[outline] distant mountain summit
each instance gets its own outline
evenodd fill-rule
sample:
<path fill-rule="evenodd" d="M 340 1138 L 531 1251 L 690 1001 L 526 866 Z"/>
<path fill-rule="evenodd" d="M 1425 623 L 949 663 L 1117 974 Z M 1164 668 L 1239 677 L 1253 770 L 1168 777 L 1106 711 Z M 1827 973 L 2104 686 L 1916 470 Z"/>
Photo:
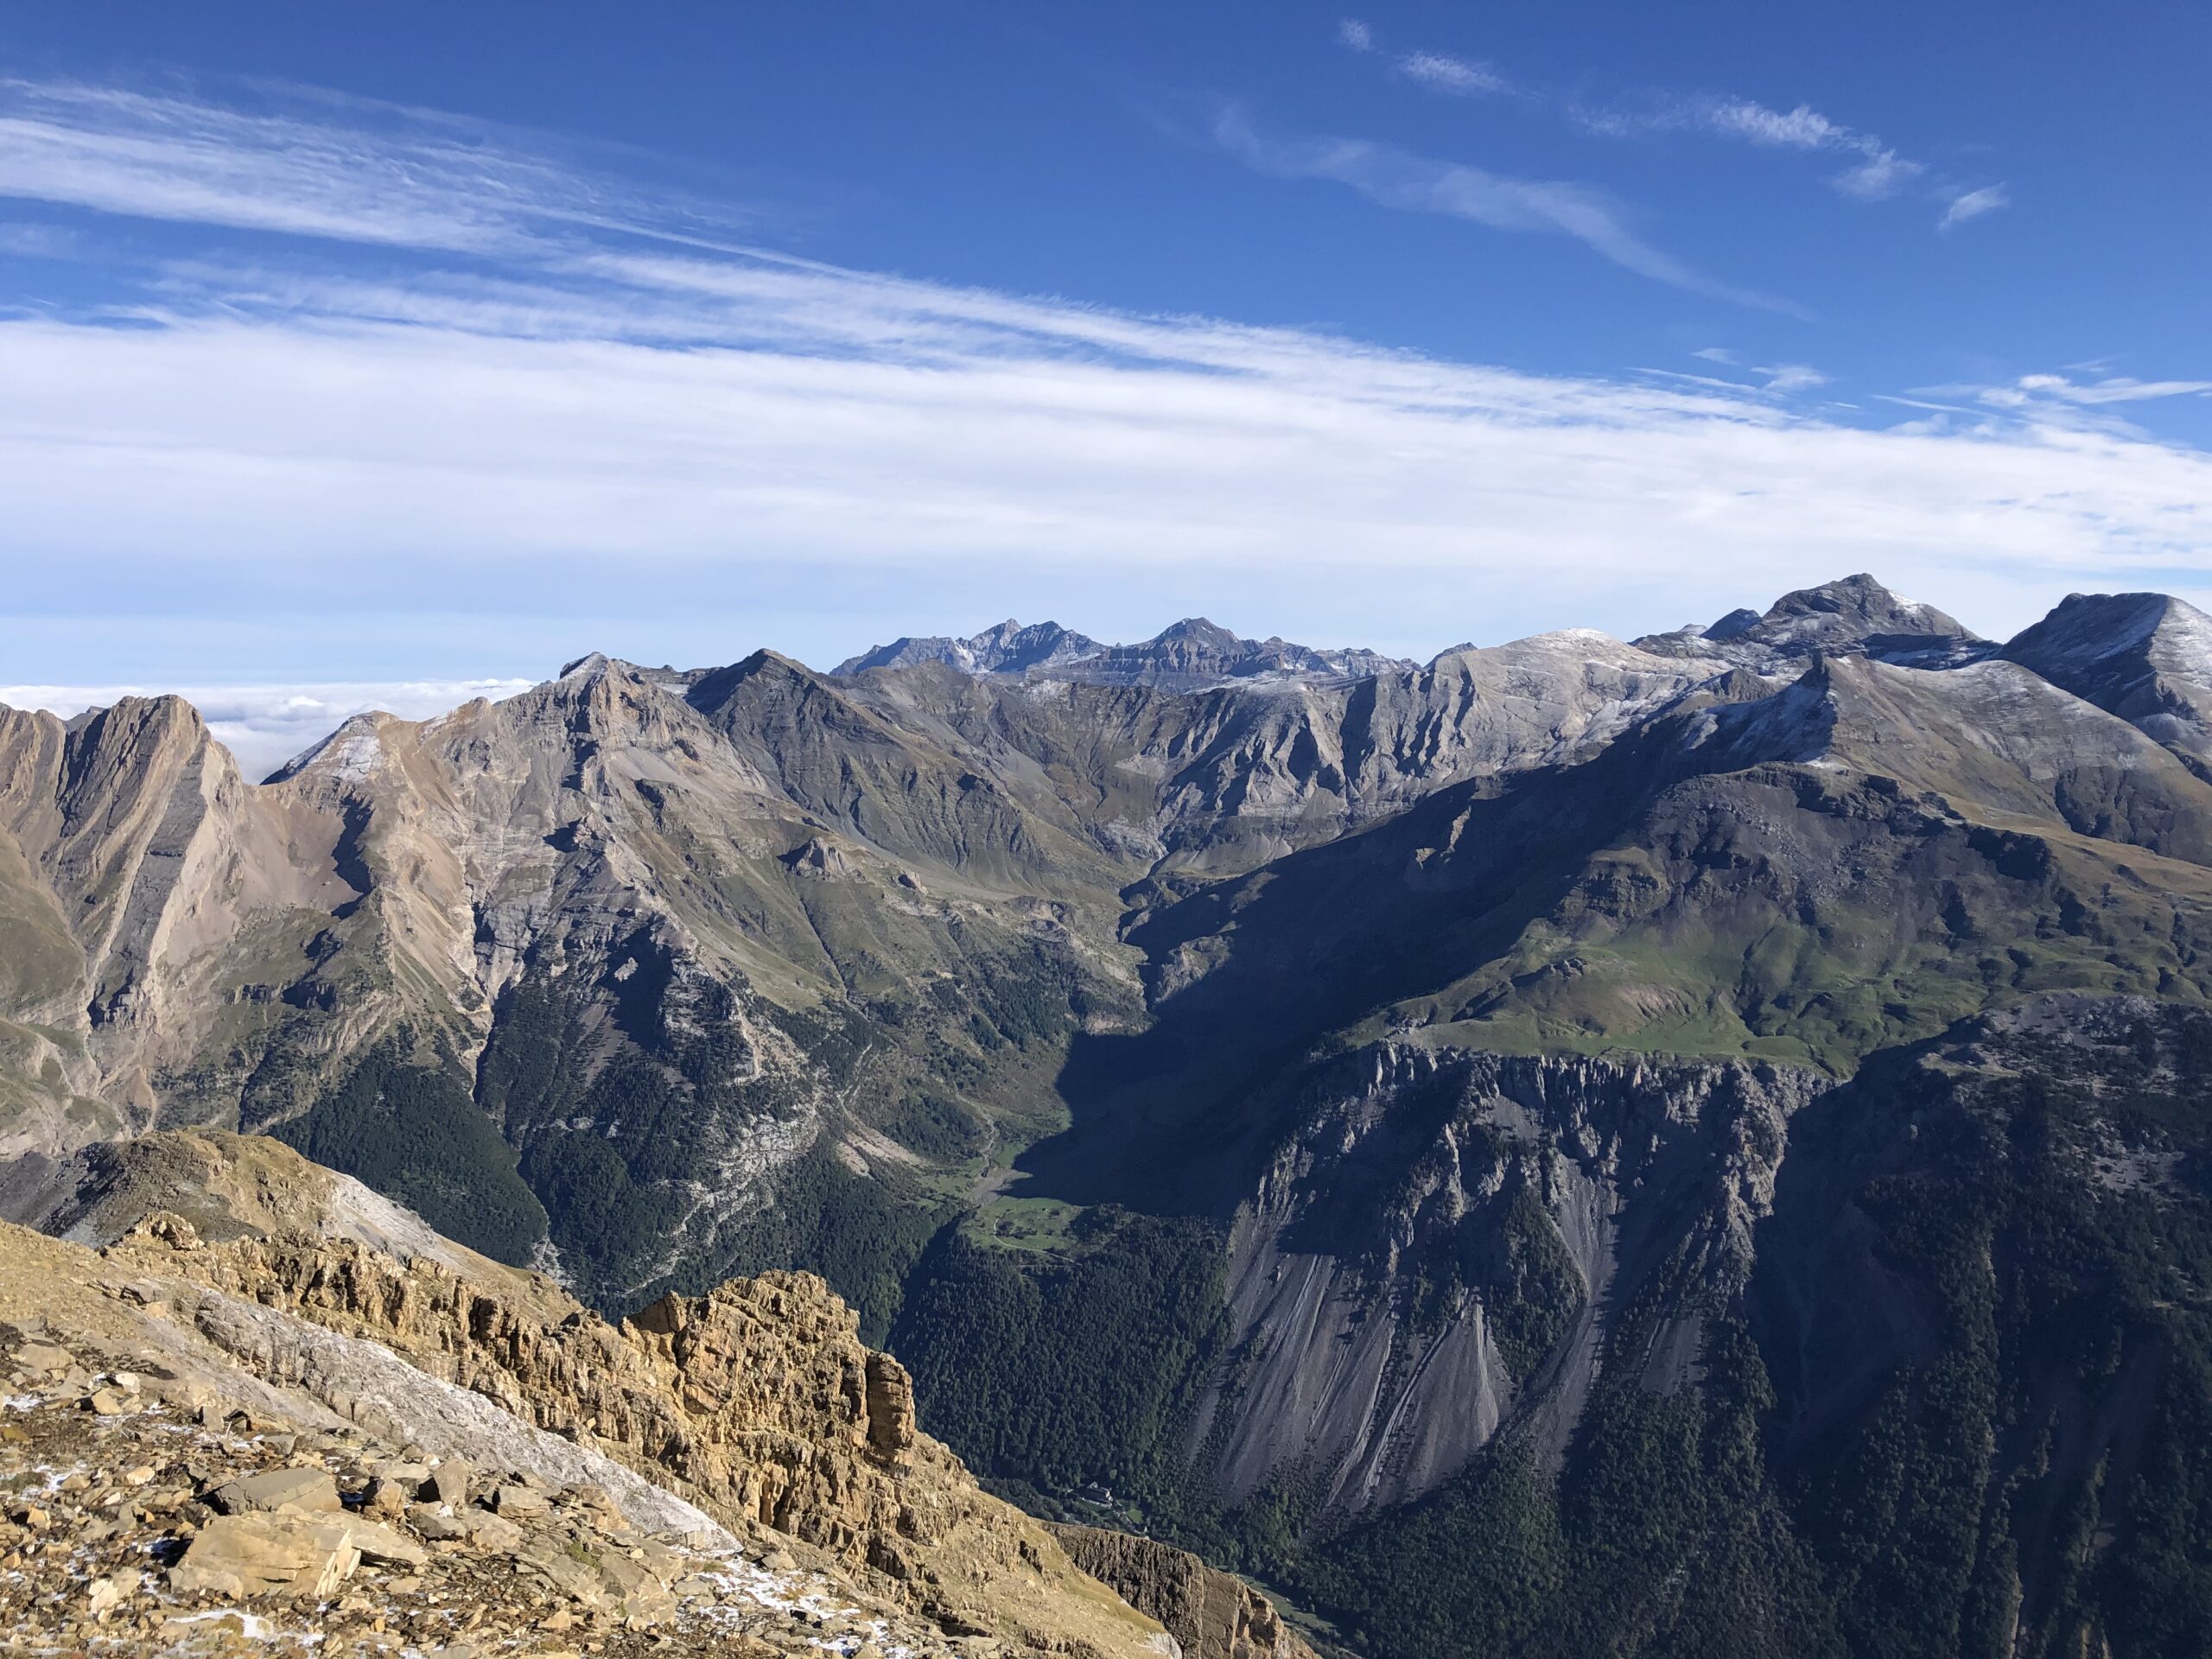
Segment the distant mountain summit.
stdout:
<path fill-rule="evenodd" d="M 944 636 L 905 637 L 845 660 L 831 671 L 839 676 L 849 676 L 876 669 L 905 668 L 927 663 L 941 663 L 971 674 L 1019 674 L 1028 671 L 1069 664 L 1094 656 L 1108 648 L 1098 642 L 1051 621 L 1026 626 L 1011 619 L 964 639 Z"/>
<path fill-rule="evenodd" d="M 2159 741 L 2201 761 L 2212 761 L 2212 618 L 2181 600 L 2151 592 L 2108 595 L 2069 594 L 2048 616 L 2004 645 L 2001 654 L 2085 701 L 2127 720 Z"/>
<path fill-rule="evenodd" d="M 1989 653 L 1993 645 L 1933 606 L 1897 596 L 1872 575 L 1861 574 L 1783 595 L 1764 614 L 1746 608 L 1732 611 L 1707 627 L 1691 625 L 1670 632 L 1643 637 L 1633 643 L 1657 655 L 1714 657 L 1738 666 L 1770 672 L 1816 653 L 1863 655 L 1895 664 L 1927 668 L 1953 666 Z"/>
<path fill-rule="evenodd" d="M 1358 679 L 1411 671 L 1414 664 L 1365 649 L 1317 649 L 1272 637 L 1263 640 L 1244 639 L 1205 618 L 1187 618 L 1138 644 L 1108 645 L 1051 622 L 1024 626 L 1011 620 L 965 639 L 941 637 L 906 637 L 845 660 L 832 671 L 841 677 L 937 662 L 975 676 L 1033 677 L 1114 685 L 1141 685 L 1176 691 L 1202 690 L 1234 683 L 1254 685 L 1301 681 Z"/>

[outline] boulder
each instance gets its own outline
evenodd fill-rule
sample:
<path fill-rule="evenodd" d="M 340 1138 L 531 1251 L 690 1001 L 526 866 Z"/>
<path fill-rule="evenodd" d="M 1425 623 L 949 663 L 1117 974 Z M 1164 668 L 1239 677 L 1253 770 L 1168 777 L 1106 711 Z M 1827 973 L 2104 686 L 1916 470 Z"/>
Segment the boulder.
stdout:
<path fill-rule="evenodd" d="M 435 1505 L 418 1504 L 410 1508 L 407 1513 L 408 1522 L 421 1536 L 434 1542 L 464 1539 L 469 1536 L 471 1529 L 457 1515 Z"/>
<path fill-rule="evenodd" d="M 461 1506 L 468 1503 L 475 1471 L 467 1460 L 460 1458 L 449 1458 L 428 1472 L 416 1495 L 429 1502 Z"/>
<path fill-rule="evenodd" d="M 429 1555 L 422 1543 L 391 1527 L 372 1520 L 355 1517 L 347 1519 L 346 1527 L 349 1541 L 364 1560 L 378 1565 L 419 1569 L 427 1565 Z"/>
<path fill-rule="evenodd" d="M 48 1374 L 67 1372 L 75 1362 L 67 1350 L 55 1345 L 34 1342 L 24 1344 L 16 1350 L 13 1357 L 16 1363 L 29 1371 Z"/>
<path fill-rule="evenodd" d="M 512 1521 L 486 1511 L 472 1510 L 454 1511 L 454 1519 L 466 1528 L 468 1539 L 480 1548 L 512 1553 L 521 1547 L 524 1535 L 520 1527 Z"/>
<path fill-rule="evenodd" d="M 242 1599 L 270 1594 L 326 1598 L 356 1570 L 362 1556 L 352 1541 L 350 1524 L 341 1520 L 323 1520 L 300 1514 L 249 1512 L 218 1516 L 199 1533 L 168 1575 L 171 1587 L 181 1592 Z"/>
<path fill-rule="evenodd" d="M 209 1501 L 223 1515 L 237 1515 L 249 1512 L 338 1513 L 343 1509 L 334 1477 L 323 1469 L 289 1467 L 261 1471 L 228 1483 L 216 1490 Z"/>
<path fill-rule="evenodd" d="M 410 1490 L 403 1484 L 382 1476 L 372 1478 L 367 1484 L 363 1497 L 363 1510 L 385 1518 L 396 1518 L 404 1513 L 410 1499 Z"/>
<path fill-rule="evenodd" d="M 511 1483 L 499 1486 L 493 1495 L 493 1507 L 499 1516 L 509 1518 L 531 1518 L 544 1516 L 549 1507 L 544 1494 L 528 1486 Z"/>

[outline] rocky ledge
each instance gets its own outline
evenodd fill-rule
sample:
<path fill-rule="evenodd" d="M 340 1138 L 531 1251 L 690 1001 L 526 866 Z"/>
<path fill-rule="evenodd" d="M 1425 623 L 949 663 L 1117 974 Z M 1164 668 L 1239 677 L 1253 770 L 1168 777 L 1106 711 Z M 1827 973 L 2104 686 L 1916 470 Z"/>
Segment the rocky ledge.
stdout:
<path fill-rule="evenodd" d="M 349 1224 L 338 1211 L 214 1242 L 175 1211 L 152 1208 L 99 1250 L 0 1224 L 0 1643 L 54 1650 L 438 1653 L 811 1652 L 939 1659 L 1181 1659 L 1175 1638 L 1077 1565 L 1043 1525 L 982 1491 L 952 1453 L 918 1429 L 904 1369 L 860 1343 L 854 1313 L 810 1274 L 772 1274 L 660 1303 L 619 1326 L 597 1319 L 546 1279 L 489 1270 L 424 1229 L 382 1248 L 328 1230 Z M 301 1190 L 313 1166 L 259 1142 L 276 1192 Z"/>
<path fill-rule="evenodd" d="M 99 1358 L 10 1332 L 6 1416 L 0 1422 L 0 1643 L 13 1650 L 426 1656 L 478 1659 L 505 1652 L 575 1659 L 583 1655 L 846 1656 L 846 1659 L 947 1659 L 1003 1647 L 991 1637 L 958 1639 L 775 1548 L 752 1552 L 703 1531 L 689 1540 L 656 1537 L 632 1526 L 605 1488 L 577 1483 L 554 1491 L 535 1471 L 486 1469 L 381 1442 L 348 1427 L 302 1431 L 273 1416 L 188 1398 L 172 1378 L 97 1370 Z"/>

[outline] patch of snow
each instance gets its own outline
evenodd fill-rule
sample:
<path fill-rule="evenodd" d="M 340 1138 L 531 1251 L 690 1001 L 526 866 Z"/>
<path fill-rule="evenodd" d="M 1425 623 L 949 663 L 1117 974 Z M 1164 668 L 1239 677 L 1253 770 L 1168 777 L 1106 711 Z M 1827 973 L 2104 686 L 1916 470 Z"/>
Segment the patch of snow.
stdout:
<path fill-rule="evenodd" d="M 775 1573 L 733 1549 L 709 1553 L 720 1565 L 716 1570 L 696 1573 L 715 1587 L 714 1601 L 688 1609 L 718 1624 L 738 1626 L 746 1610 L 760 1609 L 784 1614 L 797 1612 L 825 1619 L 859 1619 L 861 1611 L 826 1593 L 826 1586 L 817 1574 Z M 850 1655 L 864 1643 L 871 1643 L 893 1659 L 912 1659 L 915 1649 L 891 1640 L 887 1621 L 873 1617 L 860 1630 L 833 1637 L 810 1639 L 810 1645 L 828 1654 Z"/>

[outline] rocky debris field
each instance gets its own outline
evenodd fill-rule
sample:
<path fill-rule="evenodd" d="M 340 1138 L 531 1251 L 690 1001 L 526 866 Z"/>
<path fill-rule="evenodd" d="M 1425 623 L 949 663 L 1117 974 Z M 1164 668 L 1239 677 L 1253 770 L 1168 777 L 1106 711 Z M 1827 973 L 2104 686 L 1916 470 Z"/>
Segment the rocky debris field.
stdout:
<path fill-rule="evenodd" d="M 490 1655 L 839 1655 L 852 1659 L 979 1659 L 1022 1651 L 998 1637 L 953 1637 L 772 1547 L 756 1554 L 691 1538 L 647 1535 L 629 1525 L 603 1489 L 582 1484 L 552 1491 L 542 1478 L 381 1444 L 355 1429 L 305 1429 L 235 1407 L 171 1376 L 110 1371 L 60 1340 L 0 1326 L 7 1394 L 0 1421 L 0 1644 L 9 1650 L 62 1654 L 305 1654 L 487 1659 Z"/>

